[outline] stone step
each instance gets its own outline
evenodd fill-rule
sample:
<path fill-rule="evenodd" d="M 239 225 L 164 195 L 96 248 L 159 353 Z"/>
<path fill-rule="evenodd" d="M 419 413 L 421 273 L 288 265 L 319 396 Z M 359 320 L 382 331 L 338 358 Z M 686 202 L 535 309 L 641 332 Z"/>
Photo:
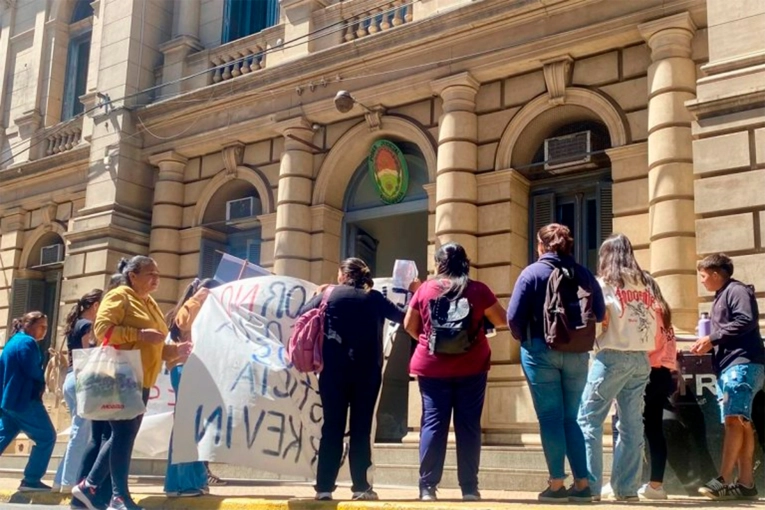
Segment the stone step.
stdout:
<path fill-rule="evenodd" d="M 543 453 L 540 447 L 485 446 L 482 450 L 480 478 L 481 487 L 488 489 L 500 489 L 520 491 L 536 491 L 543 487 L 548 477 Z M 418 444 L 382 444 L 375 446 L 374 456 L 375 462 L 375 483 L 382 485 L 407 485 L 416 486 L 419 472 L 419 459 Z M 259 480 L 280 481 L 303 480 L 269 473 L 252 468 L 213 463 L 213 471 L 222 478 L 236 480 Z M 166 470 L 166 460 L 137 457 L 131 461 L 131 475 L 138 477 L 162 479 Z M 458 488 L 456 474 L 456 453 L 452 445 L 447 451 L 445 469 L 442 484 L 444 488 Z M 0 473 L 21 473 L 27 461 L 27 455 L 8 454 L 0 457 Z M 57 454 L 52 457 L 49 467 L 49 474 L 53 476 L 61 458 L 61 454 Z M 604 456 L 604 466 L 611 466 L 611 452 L 606 452 Z"/>

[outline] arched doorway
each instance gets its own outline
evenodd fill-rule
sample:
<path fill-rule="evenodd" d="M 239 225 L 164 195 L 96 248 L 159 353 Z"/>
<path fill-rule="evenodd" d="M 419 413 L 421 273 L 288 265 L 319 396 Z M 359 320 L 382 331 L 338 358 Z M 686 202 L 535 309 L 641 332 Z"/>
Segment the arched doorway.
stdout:
<path fill-rule="evenodd" d="M 344 200 L 344 216 L 342 253 L 345 257 L 354 256 L 365 260 L 372 270 L 374 277 L 391 277 L 395 259 L 413 260 L 417 265 L 420 277 L 424 279 L 427 269 L 428 226 L 428 198 L 424 186 L 429 180 L 427 163 L 419 147 L 414 143 L 393 139 L 375 141 L 370 148 L 370 156 L 360 162 L 347 188 Z M 409 383 L 408 364 L 413 345 L 404 333 L 394 344 L 383 377 L 383 384 L 377 416 L 376 442 L 400 442 L 407 433 L 407 416 Z M 378 176 L 381 170 L 385 176 L 385 163 L 374 164 L 378 148 L 387 146 L 390 151 L 386 156 L 397 155 L 404 161 L 390 164 L 399 165 L 407 171 L 399 177 L 406 179 L 405 191 L 398 187 L 398 194 L 390 191 L 397 187 L 394 182 L 386 189 Z"/>
<path fill-rule="evenodd" d="M 608 130 L 602 123 L 588 120 L 569 123 L 557 128 L 553 127 L 537 147 L 530 163 L 517 167 L 531 182 L 530 193 L 529 221 L 530 259 L 536 260 L 536 234 L 541 227 L 552 222 L 565 223 L 571 230 L 575 239 L 574 256 L 579 263 L 595 271 L 597 267 L 598 251 L 603 240 L 612 233 L 612 205 L 610 161 L 604 151 L 612 146 Z"/>
<path fill-rule="evenodd" d="M 205 227 L 217 235 L 202 240 L 200 251 L 199 278 L 212 278 L 224 252 L 255 264 L 260 264 L 261 252 L 261 226 L 257 217 L 262 214 L 262 201 L 255 187 L 245 180 L 233 179 L 223 184 L 213 195 L 208 203 L 200 226 Z"/>
<path fill-rule="evenodd" d="M 43 233 L 34 243 L 26 254 L 24 267 L 14 279 L 12 287 L 12 299 L 9 316 L 10 321 L 30 311 L 40 310 L 48 317 L 49 328 L 46 336 L 40 345 L 45 363 L 47 363 L 49 348 L 57 344 L 57 327 L 59 320 L 60 296 L 65 246 L 63 239 L 58 233 L 52 231 Z"/>

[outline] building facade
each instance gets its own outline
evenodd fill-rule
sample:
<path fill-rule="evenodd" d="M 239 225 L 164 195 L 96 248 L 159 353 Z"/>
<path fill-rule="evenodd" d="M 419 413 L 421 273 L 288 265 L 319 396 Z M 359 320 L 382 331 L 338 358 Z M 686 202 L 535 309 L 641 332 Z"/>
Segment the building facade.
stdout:
<path fill-rule="evenodd" d="M 58 324 L 79 295 L 104 285 L 120 257 L 146 253 L 157 259 L 163 278 L 157 301 L 169 308 L 192 278 L 211 275 L 221 251 L 231 253 L 283 274 L 320 282 L 333 280 L 339 260 L 352 254 L 366 258 L 378 276 L 390 275 L 395 258 L 415 259 L 424 279 L 437 244 L 456 239 L 468 249 L 475 272 L 506 304 L 520 270 L 532 259 L 535 229 L 551 221 L 565 222 L 575 231 L 578 259 L 593 268 L 601 240 L 618 230 L 632 239 L 642 265 L 656 276 L 682 330 L 692 332 L 698 315 L 712 300 L 698 284 L 694 265 L 700 256 L 722 250 L 733 256 L 738 277 L 765 291 L 765 175 L 765 5 L 755 0 L 643 0 L 637 3 L 596 0 L 285 0 L 254 3 L 228 0 L 1 0 L 0 5 L 0 336 L 11 319 L 30 309 L 44 309 Z M 483 424 L 487 443 L 516 444 L 534 436 L 536 420 L 519 363 L 519 346 L 504 329 L 491 339 L 493 356 Z M 399 440 L 419 426 L 417 388 L 400 369 L 387 374 L 383 391 L 393 403 L 380 440 Z M 61 343 L 60 331 L 51 327 L 49 343 Z M 407 345 L 393 357 L 405 365 Z"/>

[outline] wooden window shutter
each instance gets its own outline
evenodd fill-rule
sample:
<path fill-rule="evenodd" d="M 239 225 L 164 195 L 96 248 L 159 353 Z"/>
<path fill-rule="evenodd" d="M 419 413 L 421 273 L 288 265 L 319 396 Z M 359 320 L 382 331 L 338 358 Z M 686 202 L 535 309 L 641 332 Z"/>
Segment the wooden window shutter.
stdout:
<path fill-rule="evenodd" d="M 11 305 L 9 311 L 9 327 L 14 318 L 19 318 L 29 311 L 43 311 L 44 305 L 44 296 L 45 283 L 43 280 L 23 279 L 18 278 L 13 281 L 11 297 Z"/>
<path fill-rule="evenodd" d="M 222 258 L 222 253 L 219 252 L 223 250 L 223 245 L 210 240 L 203 239 L 200 248 L 200 253 L 199 270 L 198 274 L 199 278 L 211 278 L 213 277 Z"/>
<path fill-rule="evenodd" d="M 261 255 L 261 245 L 262 243 L 260 239 L 250 241 L 250 242 L 247 248 L 247 260 L 253 264 L 260 265 Z"/>
<path fill-rule="evenodd" d="M 537 252 L 536 248 L 537 244 L 537 233 L 542 227 L 555 221 L 555 197 L 554 193 L 546 193 L 537 195 L 531 197 L 531 215 L 529 239 L 530 247 L 529 261 L 535 261 L 537 258 Z"/>
<path fill-rule="evenodd" d="M 612 183 L 608 182 L 601 182 L 598 187 L 599 197 L 598 203 L 599 205 L 599 227 L 600 233 L 599 238 L 601 243 L 607 239 L 613 232 L 613 210 L 612 187 Z"/>

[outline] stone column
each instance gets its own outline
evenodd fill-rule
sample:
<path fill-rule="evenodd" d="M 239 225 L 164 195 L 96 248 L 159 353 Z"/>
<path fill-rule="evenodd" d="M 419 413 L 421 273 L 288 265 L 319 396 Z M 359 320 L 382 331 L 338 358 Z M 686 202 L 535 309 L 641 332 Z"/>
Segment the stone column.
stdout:
<path fill-rule="evenodd" d="M 439 80 L 432 84 L 433 91 L 443 99 L 443 114 L 439 120 L 439 130 L 436 191 L 435 232 L 437 245 L 452 241 L 462 244 L 473 261 L 479 260 L 476 234 L 478 229 L 477 198 L 477 184 L 475 174 L 477 167 L 477 117 L 475 113 L 475 98 L 480 85 L 468 72 L 456 75 Z"/>
<path fill-rule="evenodd" d="M 174 37 L 182 36 L 186 36 L 197 40 L 199 35 L 200 15 L 200 0 L 183 0 L 179 2 L 175 2 L 174 19 Z"/>
<path fill-rule="evenodd" d="M 149 250 L 150 256 L 156 260 L 162 275 L 162 283 L 155 298 L 163 308 L 171 308 L 176 302 L 179 294 L 178 281 L 180 274 L 180 230 L 182 226 L 184 190 L 183 177 L 187 158 L 173 151 L 153 155 L 149 159 L 150 163 L 159 169 L 158 179 L 155 184 Z"/>
<path fill-rule="evenodd" d="M 648 154 L 649 176 L 650 267 L 672 308 L 675 325 L 683 330 L 692 332 L 697 320 L 697 292 L 695 231 L 693 158 L 692 153 L 691 116 L 684 103 L 694 98 L 696 87 L 696 69 L 691 57 L 691 40 L 697 29 L 687 12 L 639 25 L 640 32 L 651 48 L 652 63 L 648 70 L 649 103 L 648 108 Z"/>
<path fill-rule="evenodd" d="M 282 127 L 282 133 L 284 137 L 284 151 L 282 155 L 279 176 L 275 237 L 273 270 L 275 274 L 287 275 L 307 280 L 311 277 L 310 263 L 311 245 L 312 217 L 310 208 L 312 200 L 313 180 L 313 157 L 310 146 L 302 142 L 312 143 L 313 135 L 310 124 L 303 117 L 285 122 Z"/>

